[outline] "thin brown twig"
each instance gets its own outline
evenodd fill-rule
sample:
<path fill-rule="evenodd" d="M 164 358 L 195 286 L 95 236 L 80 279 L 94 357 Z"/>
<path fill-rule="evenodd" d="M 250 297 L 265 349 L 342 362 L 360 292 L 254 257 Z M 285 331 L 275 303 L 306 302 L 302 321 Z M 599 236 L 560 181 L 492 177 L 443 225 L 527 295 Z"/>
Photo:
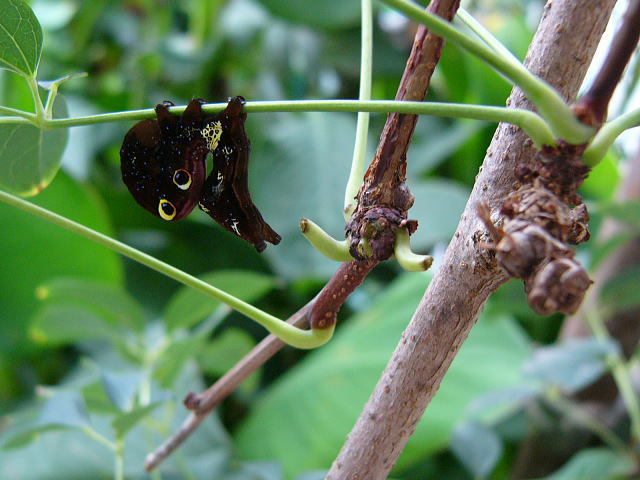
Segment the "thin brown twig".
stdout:
<path fill-rule="evenodd" d="M 616 33 L 603 63 L 594 80 L 586 93 L 582 96 L 574 107 L 577 113 L 584 122 L 599 127 L 606 119 L 609 104 L 614 91 L 617 86 L 628 63 L 638 44 L 640 37 L 640 0 L 630 0 L 627 10 Z"/>
<path fill-rule="evenodd" d="M 164 442 L 152 452 L 148 454 L 145 460 L 145 470 L 150 471 L 156 467 L 187 439 L 199 426 L 210 412 L 237 388 L 239 384 L 261 366 L 285 345 L 280 339 L 273 335 L 268 335 L 239 362 L 216 382 L 204 392 L 198 395 L 191 393 L 187 395 L 184 401 L 186 407 L 194 411 L 188 416 L 180 427 Z M 290 317 L 287 322 L 297 326 L 303 326 L 307 320 L 306 315 L 314 300 L 312 300 Z"/>

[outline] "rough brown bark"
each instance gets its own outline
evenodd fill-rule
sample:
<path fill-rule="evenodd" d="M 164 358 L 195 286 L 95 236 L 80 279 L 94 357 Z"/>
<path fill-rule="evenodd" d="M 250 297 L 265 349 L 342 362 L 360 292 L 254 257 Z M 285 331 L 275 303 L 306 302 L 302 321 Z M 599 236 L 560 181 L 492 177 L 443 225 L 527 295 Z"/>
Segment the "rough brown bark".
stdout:
<path fill-rule="evenodd" d="M 453 359 L 468 334 L 487 298 L 507 277 L 497 269 L 491 257 L 476 245 L 485 235 L 483 226 L 475 213 L 480 202 L 485 202 L 491 207 L 496 208 L 516 186 L 515 165 L 530 162 L 534 152 L 532 144 L 523 132 L 509 125 L 499 125 L 455 234 L 446 252 L 442 263 L 369 400 L 327 476 L 331 480 L 382 479 L 386 478 L 433 396 Z M 611 0 L 602 0 L 586 7 L 581 0 L 555 1 L 548 3 L 526 59 L 527 67 L 557 88 L 566 99 L 574 99 L 615 2 Z M 512 107 L 531 108 L 530 104 L 516 88 L 507 103 Z"/>

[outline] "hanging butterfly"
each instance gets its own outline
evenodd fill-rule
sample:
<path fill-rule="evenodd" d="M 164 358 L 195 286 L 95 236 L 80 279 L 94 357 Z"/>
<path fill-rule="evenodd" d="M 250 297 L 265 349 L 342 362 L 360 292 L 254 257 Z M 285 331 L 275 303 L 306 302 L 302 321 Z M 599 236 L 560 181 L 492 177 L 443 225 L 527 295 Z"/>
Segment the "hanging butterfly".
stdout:
<path fill-rule="evenodd" d="M 247 115 L 243 112 L 244 98 L 237 96 L 230 99 L 225 110 L 215 115 L 206 115 L 202 110 L 203 100 L 195 99 L 190 102 L 181 117 L 171 115 L 167 109 L 174 104 L 166 101 L 155 107 L 157 119 L 143 120 L 132 127 L 125 136 L 120 152 L 122 177 L 132 195 L 141 206 L 153 214 L 167 221 L 176 221 L 188 215 L 196 204 L 220 225 L 251 244 L 260 252 L 266 248 L 266 241 L 276 245 L 282 239 L 265 221 L 251 199 L 248 187 L 248 167 L 250 144 L 243 126 Z M 213 160 L 212 170 L 206 179 L 206 158 L 210 152 Z"/>

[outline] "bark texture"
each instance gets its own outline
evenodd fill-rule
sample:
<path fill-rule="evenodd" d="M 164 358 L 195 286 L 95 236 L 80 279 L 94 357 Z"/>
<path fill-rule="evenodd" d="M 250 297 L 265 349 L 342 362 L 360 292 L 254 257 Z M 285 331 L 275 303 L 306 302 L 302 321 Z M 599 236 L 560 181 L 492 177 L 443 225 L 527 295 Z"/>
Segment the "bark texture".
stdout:
<path fill-rule="evenodd" d="M 328 479 L 373 480 L 386 478 L 440 384 L 452 361 L 476 320 L 486 300 L 507 277 L 500 271 L 491 255 L 477 246 L 478 242 L 487 240 L 486 232 L 476 214 L 478 205 L 484 201 L 494 210 L 518 184 L 514 172 L 516 165 L 530 162 L 535 152 L 531 142 L 523 132 L 512 126 L 501 124 L 495 134 L 456 232 L 446 252 L 442 262 L 375 389 L 327 476 Z M 566 99 L 574 99 L 615 3 L 611 0 L 591 1 L 587 9 L 581 0 L 555 1 L 547 4 L 525 62 L 529 69 L 556 87 Z M 516 88 L 507 103 L 514 108 L 532 108 L 530 104 Z"/>

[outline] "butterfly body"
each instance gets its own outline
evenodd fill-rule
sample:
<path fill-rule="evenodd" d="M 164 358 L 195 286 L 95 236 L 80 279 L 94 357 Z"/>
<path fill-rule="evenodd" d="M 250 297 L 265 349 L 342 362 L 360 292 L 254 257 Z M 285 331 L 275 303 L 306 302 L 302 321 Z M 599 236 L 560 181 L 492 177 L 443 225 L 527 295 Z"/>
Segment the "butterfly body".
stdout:
<path fill-rule="evenodd" d="M 168 221 L 178 220 L 189 214 L 196 204 L 224 228 L 252 244 L 259 251 L 265 250 L 267 241 L 274 244 L 280 243 L 281 238 L 265 221 L 251 199 L 248 187 L 248 167 L 250 144 L 244 129 L 246 114 L 242 110 L 245 100 L 241 97 L 233 97 L 229 102 L 225 110 L 215 115 L 205 115 L 202 111 L 203 100 L 192 100 L 181 117 L 171 115 L 167 108 L 172 103 L 166 102 L 156 106 L 157 119 L 149 119 L 138 123 L 126 134 L 121 151 L 121 168 L 123 180 L 136 201 L 151 213 Z M 210 152 L 213 160 L 212 172 L 206 177 L 206 159 Z"/>

